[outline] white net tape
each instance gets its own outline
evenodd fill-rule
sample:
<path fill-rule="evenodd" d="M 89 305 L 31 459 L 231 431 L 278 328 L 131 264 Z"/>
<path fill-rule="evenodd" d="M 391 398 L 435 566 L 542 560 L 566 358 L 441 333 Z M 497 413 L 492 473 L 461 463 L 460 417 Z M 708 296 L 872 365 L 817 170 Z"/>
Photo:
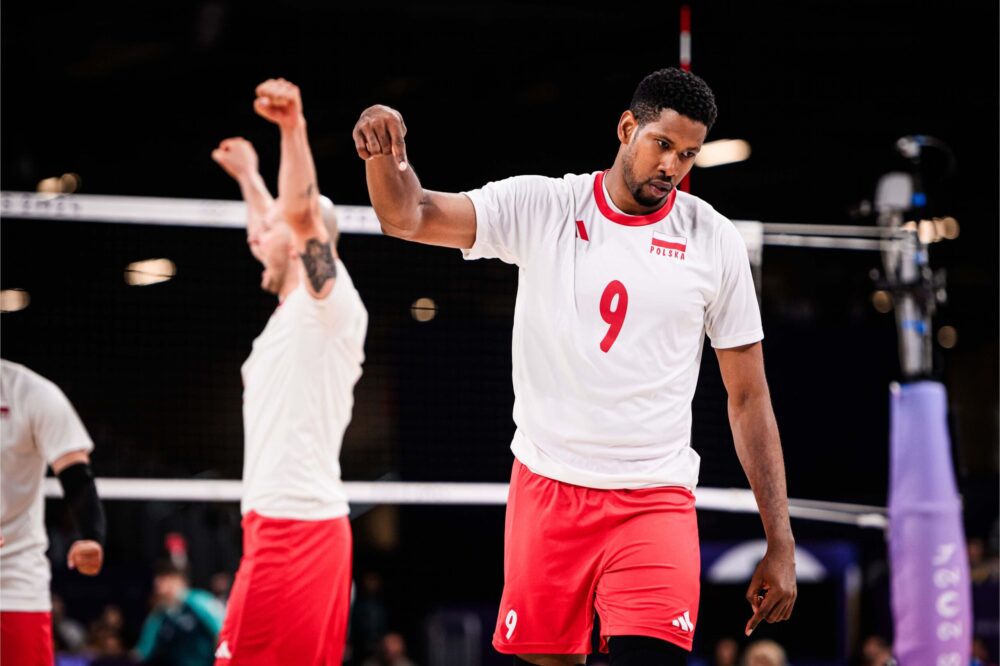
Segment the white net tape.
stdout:
<path fill-rule="evenodd" d="M 247 224 L 245 203 L 235 201 L 93 195 L 51 195 L 9 191 L 0 193 L 0 216 L 9 218 L 135 224 L 228 228 L 244 228 Z M 337 204 L 337 220 L 341 233 L 381 234 L 380 226 L 372 207 Z M 759 222 L 737 221 L 736 224 L 747 243 L 753 263 L 759 264 L 761 245 L 763 238 L 762 226 Z"/>
<path fill-rule="evenodd" d="M 237 201 L 95 195 L 49 195 L 26 192 L 6 192 L 0 192 L 0 216 L 12 218 L 112 223 L 227 228 L 246 228 L 246 208 L 244 203 Z M 343 233 L 377 234 L 382 233 L 372 207 L 337 205 L 338 225 Z"/>
<path fill-rule="evenodd" d="M 344 485 L 349 501 L 355 504 L 433 505 L 466 505 L 497 506 L 506 504 L 508 485 L 500 483 L 390 482 L 386 481 L 368 482 L 347 481 Z M 97 483 L 99 495 L 106 500 L 238 502 L 241 498 L 242 482 L 234 480 L 98 478 Z M 882 507 L 807 500 L 790 499 L 789 510 L 792 517 L 883 529 L 887 526 L 886 510 Z M 695 491 L 697 509 L 742 513 L 757 513 L 757 507 L 752 491 L 741 489 L 699 488 Z M 62 491 L 57 478 L 47 478 L 45 488 L 47 497 L 62 497 Z"/>

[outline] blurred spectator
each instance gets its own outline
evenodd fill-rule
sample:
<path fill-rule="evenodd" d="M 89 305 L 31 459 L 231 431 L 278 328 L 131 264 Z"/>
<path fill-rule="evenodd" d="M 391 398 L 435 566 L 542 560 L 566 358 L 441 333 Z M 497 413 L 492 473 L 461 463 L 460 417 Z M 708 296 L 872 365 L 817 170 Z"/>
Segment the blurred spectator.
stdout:
<path fill-rule="evenodd" d="M 101 614 L 90 626 L 88 640 L 89 650 L 94 657 L 92 664 L 99 664 L 103 666 L 110 666 L 114 664 L 130 664 L 134 662 L 128 658 L 121 635 L 124 625 L 122 610 L 114 604 L 108 604 L 102 610 Z"/>
<path fill-rule="evenodd" d="M 971 666 L 997 666 L 996 662 L 991 657 L 990 652 L 985 641 L 980 638 L 975 638 L 972 647 L 972 653 Z"/>
<path fill-rule="evenodd" d="M 135 649 L 136 654 L 142 661 L 171 666 L 213 666 L 215 649 L 224 614 L 224 607 L 210 592 L 190 588 L 185 573 L 169 560 L 159 565 L 154 580 L 153 608 L 143 625 L 139 642 Z"/>
<path fill-rule="evenodd" d="M 56 650 L 60 652 L 76 652 L 82 649 L 86 643 L 87 633 L 83 625 L 79 622 L 66 616 L 65 605 L 61 597 L 53 594 L 51 599 L 52 609 L 52 615 L 53 637 Z"/>
<path fill-rule="evenodd" d="M 183 534 L 176 532 L 170 532 L 165 535 L 164 544 L 168 553 L 171 563 L 179 570 L 184 571 L 188 569 L 188 554 L 187 541 Z"/>
<path fill-rule="evenodd" d="M 1000 580 L 1000 560 L 994 556 L 988 556 L 985 541 L 980 538 L 970 538 L 967 543 L 967 547 L 970 566 L 970 573 L 973 584 L 981 584 Z"/>
<path fill-rule="evenodd" d="M 224 605 L 227 603 L 232 583 L 232 576 L 227 572 L 219 572 L 212 575 L 209 585 L 211 593 Z"/>
<path fill-rule="evenodd" d="M 124 618 L 121 610 L 116 604 L 107 604 L 103 609 L 101 615 L 97 621 L 100 625 L 111 633 L 120 637 L 124 627 Z"/>
<path fill-rule="evenodd" d="M 380 639 L 388 633 L 387 613 L 383 600 L 383 583 L 381 575 L 374 571 L 367 571 L 361 577 L 360 583 L 352 612 L 351 621 L 352 644 L 359 655 L 371 654 L 375 650 Z"/>
<path fill-rule="evenodd" d="M 743 666 L 788 666 L 787 657 L 784 649 L 777 643 L 771 640 L 761 640 L 752 643 L 748 646 L 743 656 L 742 662 Z"/>
<path fill-rule="evenodd" d="M 896 662 L 892 655 L 891 648 L 886 640 L 880 636 L 873 636 L 866 638 L 862 646 L 861 655 L 861 662 L 862 666 L 895 666 Z"/>
<path fill-rule="evenodd" d="M 984 663 L 990 663 L 990 657 L 996 662 L 998 646 L 1000 646 L 1000 564 L 994 544 L 979 537 L 970 537 L 967 542 L 967 549 L 969 560 L 974 624 L 973 635 L 983 646 Z"/>
<path fill-rule="evenodd" d="M 87 666 L 134 666 L 138 663 L 125 651 L 123 643 L 120 636 L 110 631 L 105 630 L 99 639 L 96 652 Z"/>
<path fill-rule="evenodd" d="M 413 662 L 407 657 L 405 641 L 399 633 L 391 632 L 383 636 L 379 643 L 377 654 L 369 658 L 363 662 L 362 666 L 414 666 Z"/>
<path fill-rule="evenodd" d="M 720 640 L 716 643 L 714 654 L 714 666 L 737 666 L 739 650 L 739 645 L 735 639 L 726 637 Z"/>

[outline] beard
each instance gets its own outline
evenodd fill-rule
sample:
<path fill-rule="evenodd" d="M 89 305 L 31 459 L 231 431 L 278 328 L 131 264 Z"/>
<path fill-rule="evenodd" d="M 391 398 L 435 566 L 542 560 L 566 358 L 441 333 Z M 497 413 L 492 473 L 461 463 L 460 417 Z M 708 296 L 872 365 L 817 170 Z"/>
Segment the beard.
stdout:
<path fill-rule="evenodd" d="M 626 186 L 636 202 L 645 207 L 652 208 L 657 206 L 662 203 L 665 197 L 657 197 L 650 195 L 644 194 L 644 187 L 654 179 L 639 180 L 634 171 L 634 159 L 631 153 L 626 152 L 623 161 L 623 176 Z"/>

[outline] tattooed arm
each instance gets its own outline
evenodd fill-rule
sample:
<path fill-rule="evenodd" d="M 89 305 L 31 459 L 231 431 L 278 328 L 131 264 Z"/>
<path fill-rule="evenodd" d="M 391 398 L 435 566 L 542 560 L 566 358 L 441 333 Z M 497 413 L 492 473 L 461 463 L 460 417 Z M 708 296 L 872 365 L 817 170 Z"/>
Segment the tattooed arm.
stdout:
<path fill-rule="evenodd" d="M 321 216 L 315 166 L 309 145 L 299 88 L 284 79 L 271 79 L 258 86 L 255 107 L 257 113 L 279 126 L 281 134 L 281 160 L 279 169 L 278 200 L 285 220 L 291 230 L 295 249 L 299 253 L 304 267 L 307 290 L 316 298 L 324 298 L 332 290 L 336 275 L 336 253 Z"/>

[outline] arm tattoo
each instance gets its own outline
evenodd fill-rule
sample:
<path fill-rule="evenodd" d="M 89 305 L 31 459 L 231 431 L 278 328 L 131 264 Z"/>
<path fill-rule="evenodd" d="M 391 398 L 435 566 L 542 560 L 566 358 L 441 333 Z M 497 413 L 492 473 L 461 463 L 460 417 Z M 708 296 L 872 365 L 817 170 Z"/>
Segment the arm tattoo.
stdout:
<path fill-rule="evenodd" d="M 337 270 L 330 243 L 321 241 L 315 238 L 311 238 L 306 243 L 304 252 L 300 256 L 305 267 L 309 281 L 315 292 L 319 292 L 328 280 L 336 278 Z"/>

